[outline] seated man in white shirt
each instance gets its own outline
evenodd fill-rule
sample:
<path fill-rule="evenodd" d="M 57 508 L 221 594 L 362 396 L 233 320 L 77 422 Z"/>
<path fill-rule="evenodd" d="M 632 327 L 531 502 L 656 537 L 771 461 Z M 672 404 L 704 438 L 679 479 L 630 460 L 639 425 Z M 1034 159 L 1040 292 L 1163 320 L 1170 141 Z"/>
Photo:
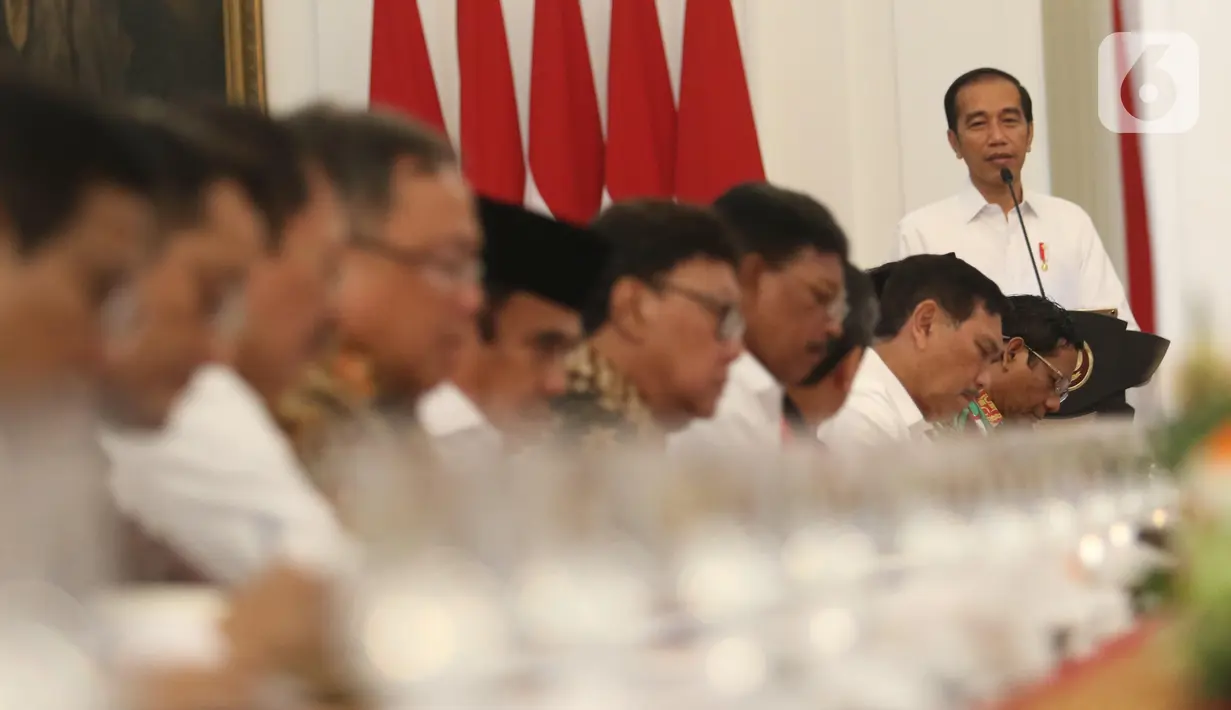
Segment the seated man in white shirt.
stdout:
<path fill-rule="evenodd" d="M 906 441 L 929 430 L 932 422 L 949 420 L 978 397 L 990 378 L 990 370 L 1000 362 L 1002 350 L 1002 316 L 1008 311 L 1008 302 L 997 286 L 974 267 L 951 255 L 916 255 L 882 268 L 888 271 L 880 297 L 880 319 L 875 332 L 876 344 L 865 354 L 846 402 L 834 417 L 820 426 L 816 436 L 832 450 L 873 446 L 891 441 Z"/>
<path fill-rule="evenodd" d="M 843 323 L 842 335 L 828 344 L 825 357 L 801 384 L 787 387 L 784 399 L 784 414 L 793 435 L 799 438 L 815 441 L 817 428 L 836 413 L 846 401 L 865 353 L 872 343 L 873 332 L 879 317 L 879 304 L 870 277 L 849 262 L 844 268 L 848 307 L 848 313 Z"/>
<path fill-rule="evenodd" d="M 971 182 L 960 194 L 921 208 L 905 216 L 899 224 L 899 257 L 924 253 L 954 253 L 993 279 L 1005 294 L 1041 294 L 1072 310 L 1116 310 L 1117 316 L 1137 328 L 1122 285 L 1089 216 L 1076 204 L 1047 194 L 1023 191 L 1021 171 L 1034 137 L 1033 105 L 1028 91 L 1016 78 L 998 69 L 979 68 L 957 77 L 944 96 L 944 108 L 948 125 L 948 143 L 958 159 L 965 161 Z M 1011 175 L 1026 235 L 1014 209 L 1014 194 L 1001 176 L 1006 169 Z"/>
<path fill-rule="evenodd" d="M 550 401 L 566 391 L 565 357 L 583 340 L 583 313 L 606 267 L 611 243 L 585 229 L 530 212 L 522 207 L 479 198 L 479 211 L 484 233 L 484 286 L 487 299 L 479 316 L 474 337 L 463 349 L 451 380 L 431 391 L 418 403 L 419 422 L 449 460 L 481 463 L 542 433 L 550 419 Z"/>
<path fill-rule="evenodd" d="M 202 118 L 214 139 L 242 153 L 239 174 L 260 211 L 262 244 L 254 244 L 246 266 L 248 282 L 202 292 L 200 302 L 218 310 L 216 319 L 203 321 L 192 310 L 167 310 L 188 303 L 184 277 L 172 274 L 154 281 L 155 287 L 139 305 L 150 310 L 139 340 L 122 364 L 123 390 L 133 402 L 125 421 L 155 426 L 167 419 L 164 431 L 145 433 L 129 429 L 109 431 L 102 440 L 113 461 L 112 489 L 121 508 L 190 563 L 199 574 L 213 581 L 237 585 L 281 555 L 308 564 L 347 547 L 329 505 L 308 483 L 292 450 L 271 415 L 270 408 L 318 345 L 329 272 L 342 238 L 340 213 L 330 186 L 319 172 L 307 171 L 291 133 L 259 113 L 239 108 L 219 108 L 220 115 Z M 239 224 L 233 217 L 207 223 L 196 239 L 221 245 Z M 210 335 L 218 336 L 233 357 L 231 365 L 211 364 L 192 374 L 208 353 Z M 178 326 L 157 337 L 153 318 L 164 311 L 178 319 Z"/>
<path fill-rule="evenodd" d="M 828 340 L 839 335 L 847 304 L 843 288 L 843 267 L 848 251 L 847 237 L 826 208 L 811 197 L 764 183 L 751 183 L 731 188 L 715 202 L 714 209 L 734 226 L 741 253 L 739 272 L 743 311 L 747 319 L 746 352 L 732 365 L 729 379 L 713 419 L 696 422 L 671 440 L 672 448 L 705 450 L 715 447 L 749 449 L 778 448 L 784 438 L 783 401 L 784 387 L 800 383 L 814 368 L 825 353 Z"/>

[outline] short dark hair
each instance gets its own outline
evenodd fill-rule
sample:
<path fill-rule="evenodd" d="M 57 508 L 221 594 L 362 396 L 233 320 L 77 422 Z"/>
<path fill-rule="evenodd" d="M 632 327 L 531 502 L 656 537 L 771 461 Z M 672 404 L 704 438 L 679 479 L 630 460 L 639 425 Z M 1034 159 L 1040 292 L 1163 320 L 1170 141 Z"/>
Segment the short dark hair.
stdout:
<path fill-rule="evenodd" d="M 612 242 L 611 258 L 595 292 L 594 305 L 583 314 L 588 331 L 594 324 L 591 318 L 606 317 L 611 289 L 620 278 L 631 278 L 650 284 L 657 284 L 667 273 L 684 262 L 700 258 L 738 266 L 739 253 L 731 227 L 710 208 L 683 204 L 661 199 L 637 199 L 614 204 L 598 215 L 591 226 L 600 237 Z"/>
<path fill-rule="evenodd" d="M 1014 85 L 1018 90 L 1022 112 L 1027 123 L 1033 123 L 1033 105 L 1031 97 L 1028 91 L 1016 77 L 1002 70 L 988 67 L 983 67 L 966 72 L 953 81 L 944 95 L 944 107 L 948 128 L 956 133 L 958 118 L 957 98 L 961 89 L 969 85 L 984 81 L 995 79 L 1005 80 Z"/>
<path fill-rule="evenodd" d="M 29 256 L 50 245 L 74 218 L 87 192 L 95 186 L 113 185 L 150 198 L 157 182 L 155 165 L 135 126 L 125 117 L 16 74 L 0 74 L 0 215 L 7 219 L 15 233 L 13 246 L 18 255 Z"/>
<path fill-rule="evenodd" d="M 918 305 L 926 300 L 933 300 L 947 313 L 961 323 L 969 319 L 977 307 L 982 306 L 989 314 L 1004 316 L 1010 311 L 1009 301 L 994 282 L 973 266 L 951 254 L 944 255 L 922 254 L 908 257 L 895 263 L 885 283 L 880 302 L 881 317 L 874 334 L 880 338 L 895 336 L 904 326 Z"/>
<path fill-rule="evenodd" d="M 391 176 L 399 160 L 410 158 L 422 172 L 432 174 L 457 164 L 457 155 L 446 138 L 427 125 L 399 114 L 379 111 L 363 112 L 346 110 L 324 104 L 319 104 L 301 110 L 288 118 L 286 123 L 309 158 L 318 163 L 334 183 L 353 215 L 355 211 L 383 213 L 389 209 L 392 197 Z"/>
<path fill-rule="evenodd" d="M 246 157 L 241 181 L 253 202 L 265 217 L 269 231 L 269 238 L 277 245 L 290 218 L 305 208 L 309 199 L 304 157 L 290 130 L 256 108 L 209 101 L 198 101 L 182 106 L 229 143 L 232 151 Z"/>
<path fill-rule="evenodd" d="M 714 202 L 714 209 L 732 225 L 741 255 L 758 254 L 773 268 L 781 267 L 810 247 L 823 254 L 834 254 L 846 260 L 849 249 L 847 237 L 828 209 L 815 199 L 801 192 L 789 190 L 764 182 L 751 182 L 732 187 Z"/>
<path fill-rule="evenodd" d="M 848 262 L 844 266 L 845 289 L 847 296 L 848 312 L 843 324 L 842 335 L 828 343 L 822 360 L 800 384 L 805 387 L 818 384 L 833 371 L 844 358 L 856 348 L 866 348 L 872 343 L 873 335 L 879 316 L 879 303 L 870 276 Z"/>
<path fill-rule="evenodd" d="M 1077 327 L 1068 311 L 1049 299 L 1035 295 L 1015 295 L 1007 298 L 1011 309 L 1003 317 L 1003 335 L 1007 338 L 1020 337 L 1030 350 L 1041 355 L 1052 353 L 1063 343 L 1080 350 L 1085 345 Z"/>
<path fill-rule="evenodd" d="M 142 101 L 129 106 L 129 114 L 141 132 L 146 146 L 151 152 L 157 171 L 158 183 L 155 191 L 156 205 L 163 225 L 173 228 L 195 224 L 203 218 L 203 199 L 205 190 L 216 181 L 230 179 L 245 183 L 244 158 L 227 142 L 189 114 L 175 111 L 160 102 Z"/>

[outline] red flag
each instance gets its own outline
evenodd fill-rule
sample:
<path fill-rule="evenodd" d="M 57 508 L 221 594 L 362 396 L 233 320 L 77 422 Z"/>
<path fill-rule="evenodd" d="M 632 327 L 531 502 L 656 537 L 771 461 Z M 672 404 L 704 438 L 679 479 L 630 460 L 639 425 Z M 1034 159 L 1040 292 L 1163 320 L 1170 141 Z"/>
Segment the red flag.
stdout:
<path fill-rule="evenodd" d="M 519 204 L 524 200 L 526 176 L 514 82 L 500 0 L 457 0 L 457 27 L 460 85 L 460 138 L 463 169 L 478 193 L 507 202 Z"/>
<path fill-rule="evenodd" d="M 686 6 L 681 72 L 676 171 L 676 194 L 681 200 L 708 204 L 728 188 L 742 182 L 765 179 L 764 171 L 733 11 L 729 0 L 690 0 Z"/>
<path fill-rule="evenodd" d="M 536 0 L 534 20 L 529 133 L 529 164 L 540 195 L 553 215 L 560 219 L 578 222 L 588 222 L 600 209 L 604 181 L 602 128 L 579 0 Z"/>
<path fill-rule="evenodd" d="M 676 134 L 676 113 L 669 72 L 655 0 L 621 0 L 612 4 L 609 57 L 606 174 L 606 188 L 614 200 L 648 196 L 669 198 L 674 194 Z"/>
<path fill-rule="evenodd" d="M 373 105 L 381 105 L 402 110 L 435 127 L 442 133 L 446 131 L 435 81 L 424 36 L 417 0 L 374 0 L 370 84 L 370 100 Z"/>

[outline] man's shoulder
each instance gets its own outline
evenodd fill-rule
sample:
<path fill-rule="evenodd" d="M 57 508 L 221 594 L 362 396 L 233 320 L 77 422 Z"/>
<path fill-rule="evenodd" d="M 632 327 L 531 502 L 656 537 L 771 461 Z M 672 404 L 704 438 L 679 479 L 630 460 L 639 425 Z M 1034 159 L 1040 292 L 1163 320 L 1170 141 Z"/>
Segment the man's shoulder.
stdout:
<path fill-rule="evenodd" d="M 961 204 L 961 196 L 955 194 L 917 208 L 905 214 L 899 221 L 899 228 L 917 227 L 934 223 L 938 220 L 946 220 L 958 215 Z"/>
<path fill-rule="evenodd" d="M 1090 218 L 1087 212 L 1079 205 L 1069 200 L 1050 194 L 1038 192 L 1029 192 L 1027 196 L 1027 201 L 1036 207 L 1043 218 L 1058 218 L 1070 220 L 1081 220 L 1089 222 Z"/>

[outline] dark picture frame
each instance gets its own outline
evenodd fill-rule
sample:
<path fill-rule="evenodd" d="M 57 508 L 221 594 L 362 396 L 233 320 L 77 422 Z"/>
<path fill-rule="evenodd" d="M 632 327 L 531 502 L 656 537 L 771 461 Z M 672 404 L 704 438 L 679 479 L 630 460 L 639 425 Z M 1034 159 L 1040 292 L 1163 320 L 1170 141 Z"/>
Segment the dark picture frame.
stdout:
<path fill-rule="evenodd" d="M 103 98 L 149 97 L 167 99 L 194 97 L 222 100 L 265 107 L 263 0 L 0 0 L 4 11 L 0 16 L 0 61 L 17 65 L 40 77 Z"/>

